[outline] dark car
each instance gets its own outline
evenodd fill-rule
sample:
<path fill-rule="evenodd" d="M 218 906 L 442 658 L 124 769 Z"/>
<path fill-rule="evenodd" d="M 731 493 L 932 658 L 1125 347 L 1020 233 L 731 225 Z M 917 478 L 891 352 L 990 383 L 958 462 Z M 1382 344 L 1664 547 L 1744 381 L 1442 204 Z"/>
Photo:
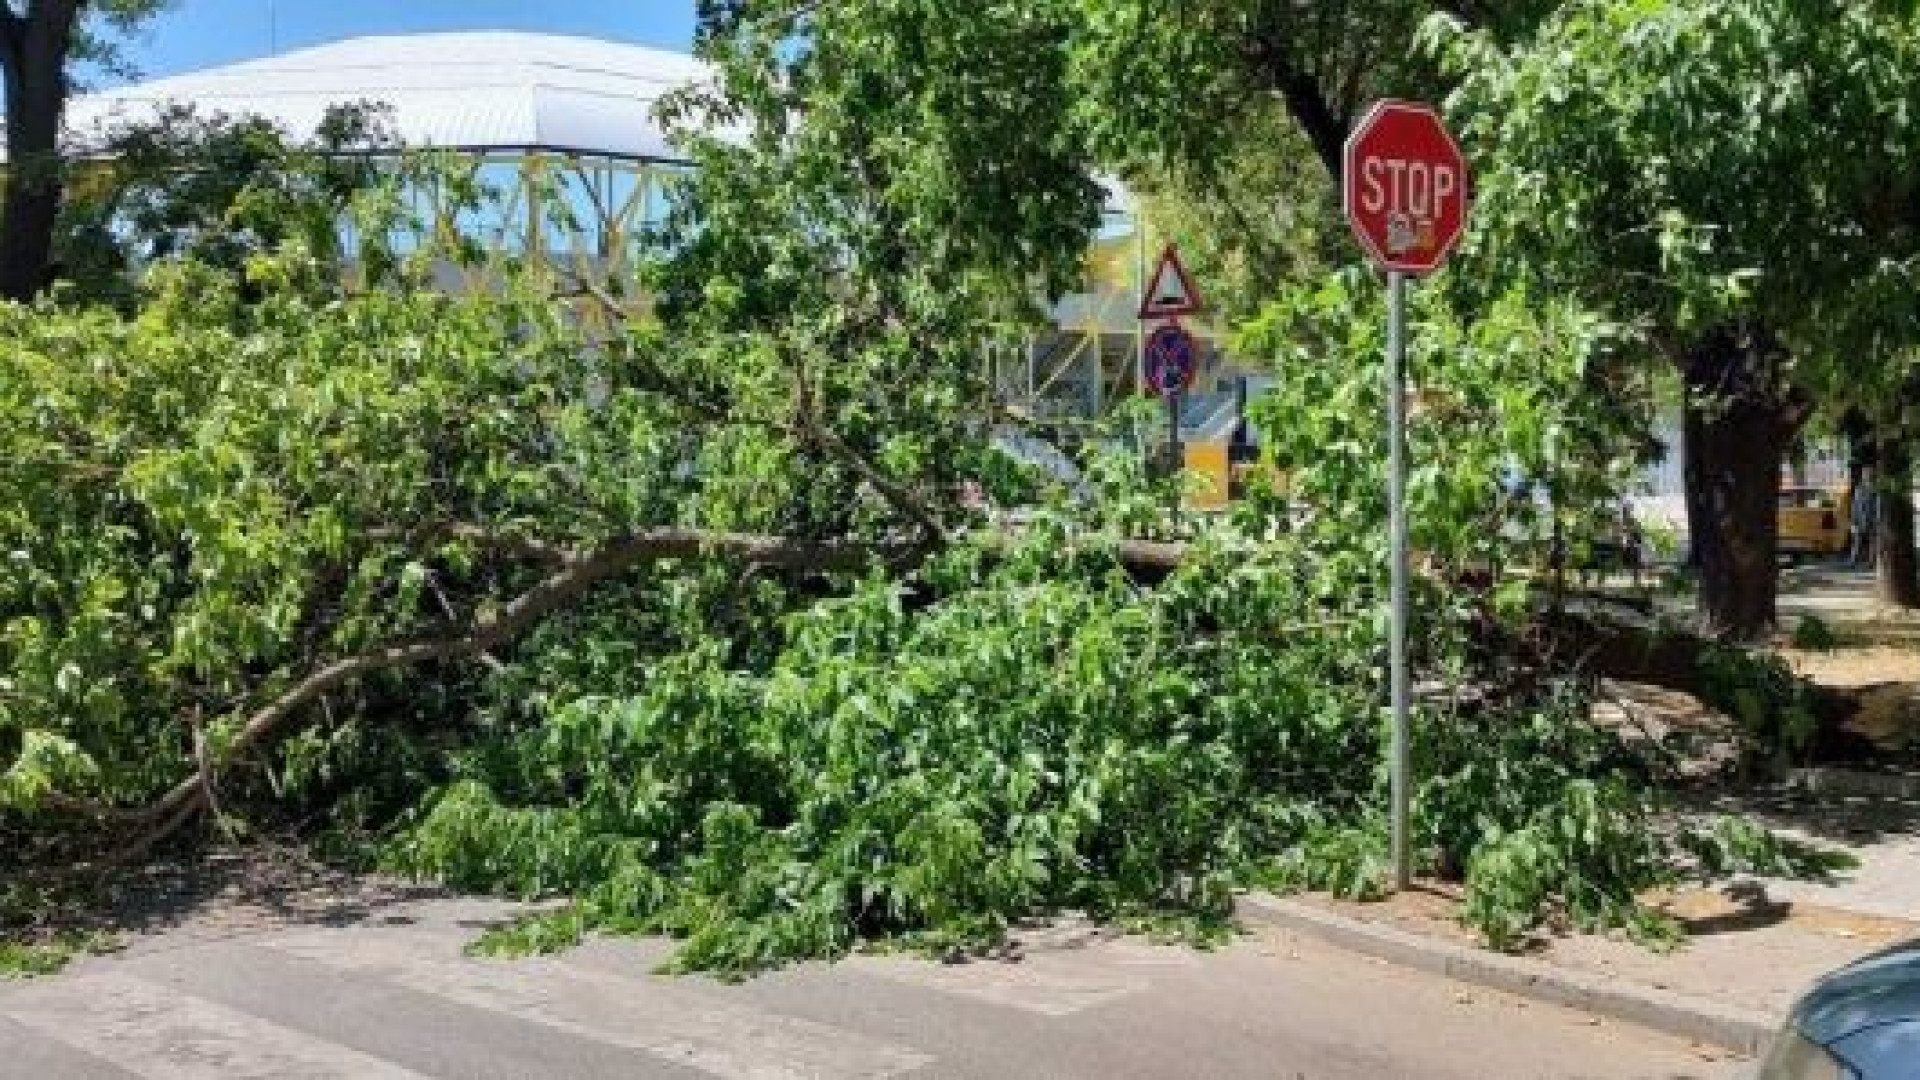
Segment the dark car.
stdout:
<path fill-rule="evenodd" d="M 1758 1080 L 1920 1080 L 1920 939 L 1864 958 L 1821 979 L 1796 1003 L 1758 1073 Z"/>

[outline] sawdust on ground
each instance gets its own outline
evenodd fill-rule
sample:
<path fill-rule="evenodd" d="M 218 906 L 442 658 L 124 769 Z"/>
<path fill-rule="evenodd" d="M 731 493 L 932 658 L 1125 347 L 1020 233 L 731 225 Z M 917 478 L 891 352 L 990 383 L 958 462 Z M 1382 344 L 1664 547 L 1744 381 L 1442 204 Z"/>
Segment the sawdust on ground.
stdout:
<path fill-rule="evenodd" d="M 1920 651 L 1882 646 L 1862 648 L 1849 648 L 1821 651 L 1782 649 L 1778 652 L 1796 673 L 1818 684 L 1839 688 L 1854 688 L 1894 683 L 1920 683 Z"/>

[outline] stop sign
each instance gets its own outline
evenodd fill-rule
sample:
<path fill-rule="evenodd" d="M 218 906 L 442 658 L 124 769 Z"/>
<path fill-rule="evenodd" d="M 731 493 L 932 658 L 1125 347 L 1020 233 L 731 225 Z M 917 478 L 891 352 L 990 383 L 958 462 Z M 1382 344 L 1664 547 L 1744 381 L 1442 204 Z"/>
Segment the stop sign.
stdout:
<path fill-rule="evenodd" d="M 1468 209 L 1468 174 L 1463 156 L 1431 106 L 1415 102 L 1384 100 L 1376 103 L 1352 132 L 1345 146 L 1343 188 L 1345 212 L 1356 235 L 1381 269 L 1423 274 L 1440 266 L 1463 229 Z"/>

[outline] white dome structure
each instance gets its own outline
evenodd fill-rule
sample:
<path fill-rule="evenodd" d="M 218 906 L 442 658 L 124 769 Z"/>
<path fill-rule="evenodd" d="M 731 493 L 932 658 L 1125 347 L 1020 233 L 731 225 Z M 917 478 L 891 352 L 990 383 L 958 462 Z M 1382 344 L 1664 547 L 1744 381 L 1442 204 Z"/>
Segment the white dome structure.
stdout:
<path fill-rule="evenodd" d="M 68 132 L 76 145 L 85 146 L 113 127 L 148 120 L 171 106 L 186 105 L 205 113 L 263 116 L 296 140 L 310 137 L 330 107 L 357 101 L 383 105 L 402 145 L 466 151 L 552 151 L 648 161 L 674 162 L 676 155 L 653 117 L 653 106 L 666 94 L 706 78 L 707 66 L 684 54 L 597 39 L 525 33 L 481 31 L 363 37 L 76 97 L 68 110 Z"/>
<path fill-rule="evenodd" d="M 662 97 L 713 78 L 709 66 L 684 54 L 598 39 L 517 32 L 477 31 L 362 37 L 76 97 L 66 116 L 69 147 L 80 155 L 105 146 L 115 130 L 151 122 L 184 105 L 203 115 L 265 118 L 294 142 L 308 142 L 331 109 L 360 102 L 378 106 L 399 148 L 451 151 L 498 197 L 483 209 L 437 206 L 439 186 L 416 191 L 425 225 L 449 220 L 507 268 L 537 261 L 563 281 L 600 282 L 629 275 L 639 263 L 691 164 L 673 145 L 653 114 Z M 1099 415 L 1141 391 L 1143 337 L 1135 301 L 1144 284 L 1148 256 L 1133 194 L 1115 177 L 1102 176 L 1107 218 L 1090 257 L 1087 289 L 1053 304 L 1053 326 L 1014 348 L 994 351 L 991 377 L 1004 398 L 1038 415 Z M 1189 397 L 1184 428 L 1188 442 L 1218 441 L 1233 395 L 1222 388 L 1229 373 L 1212 344 L 1205 349 L 1201 383 Z M 449 288 L 492 289 L 499 279 L 491 263 L 478 269 L 446 265 L 442 277 Z M 592 322 L 605 316 L 595 305 L 582 305 L 582 318 Z M 569 212 L 563 221 L 548 211 L 556 199 Z M 644 311 L 646 298 L 631 294 L 625 302 Z"/>

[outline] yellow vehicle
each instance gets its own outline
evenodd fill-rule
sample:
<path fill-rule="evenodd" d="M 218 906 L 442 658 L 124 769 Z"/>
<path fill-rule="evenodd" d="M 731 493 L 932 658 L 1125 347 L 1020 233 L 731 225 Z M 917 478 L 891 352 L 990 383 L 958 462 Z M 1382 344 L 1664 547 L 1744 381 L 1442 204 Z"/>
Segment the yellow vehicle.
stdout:
<path fill-rule="evenodd" d="M 1818 557 L 1842 554 L 1848 550 L 1851 509 L 1851 491 L 1846 485 L 1828 486 L 1784 486 L 1780 489 L 1777 514 L 1779 552 L 1788 557 Z"/>

